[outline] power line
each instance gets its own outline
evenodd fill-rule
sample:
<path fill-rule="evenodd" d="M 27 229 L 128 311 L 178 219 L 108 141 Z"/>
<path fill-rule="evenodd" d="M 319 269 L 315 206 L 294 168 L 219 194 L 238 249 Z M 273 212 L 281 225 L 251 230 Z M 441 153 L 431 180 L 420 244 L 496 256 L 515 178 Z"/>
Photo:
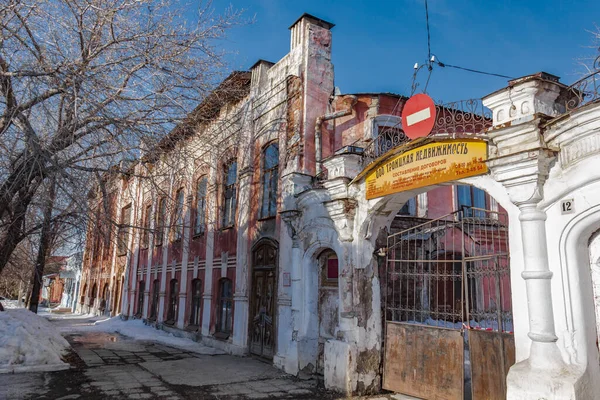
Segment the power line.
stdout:
<path fill-rule="evenodd" d="M 436 59 L 435 62 L 441 67 L 445 67 L 458 69 L 470 72 L 486 75 L 500 77 L 510 79 L 514 79 L 514 77 L 493 73 L 477 70 L 469 68 L 452 65 L 443 63 Z"/>
<path fill-rule="evenodd" d="M 428 4 L 427 0 L 425 0 L 426 21 L 427 38 L 428 54 L 428 60 L 432 59 L 431 58 L 431 53 L 430 34 L 430 30 L 428 12 Z M 429 65 L 429 69 L 431 70 L 431 65 Z"/>
<path fill-rule="evenodd" d="M 444 68 L 445 67 L 452 68 L 474 73 L 510 79 L 514 79 L 514 77 L 500 74 L 487 72 L 470 68 L 447 64 L 442 63 L 436 56 L 431 53 L 431 39 L 429 18 L 428 5 L 428 1 L 425 0 L 426 25 L 427 37 L 427 46 L 428 54 L 426 64 L 419 65 L 417 62 L 414 67 L 415 70 L 413 75 L 412 84 L 411 96 L 413 95 L 419 85 L 416 81 L 419 70 L 426 65 L 429 72 L 423 91 L 426 93 L 428 85 L 429 84 L 434 64 L 436 64 L 440 67 Z"/>

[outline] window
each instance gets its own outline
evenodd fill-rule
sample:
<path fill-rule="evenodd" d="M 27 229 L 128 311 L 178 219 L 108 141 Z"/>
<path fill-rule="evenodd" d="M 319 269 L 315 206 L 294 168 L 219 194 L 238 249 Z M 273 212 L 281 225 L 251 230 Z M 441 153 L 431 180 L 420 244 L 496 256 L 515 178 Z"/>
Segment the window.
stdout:
<path fill-rule="evenodd" d="M 154 321 L 157 317 L 158 312 L 159 294 L 159 280 L 155 279 L 153 283 L 152 302 L 152 304 L 150 314 L 150 319 Z"/>
<path fill-rule="evenodd" d="M 152 208 L 151 204 L 150 204 L 146 206 L 145 210 L 144 219 L 144 223 L 142 235 L 142 247 L 146 249 L 149 245 L 149 233 L 150 229 L 151 213 Z"/>
<path fill-rule="evenodd" d="M 84 284 L 82 292 L 81 291 L 80 302 L 82 304 L 84 304 L 86 295 L 87 295 L 87 284 L 88 283 Z"/>
<path fill-rule="evenodd" d="M 175 210 L 173 219 L 174 227 L 173 239 L 176 241 L 182 240 L 183 230 L 183 219 L 184 197 L 184 193 L 183 189 L 179 189 L 176 194 L 176 199 Z"/>
<path fill-rule="evenodd" d="M 140 317 L 143 313 L 144 297 L 145 286 L 145 282 L 144 281 L 140 281 L 138 287 L 138 295 L 137 310 L 136 315 Z"/>
<path fill-rule="evenodd" d="M 196 190 L 196 212 L 194 226 L 194 235 L 199 235 L 205 233 L 206 205 L 207 183 L 207 177 L 202 177 L 197 181 Z"/>
<path fill-rule="evenodd" d="M 330 250 L 325 250 L 319 258 L 322 260 L 321 280 L 322 286 L 338 286 L 339 270 L 339 266 L 338 259 L 336 253 Z"/>
<path fill-rule="evenodd" d="M 232 280 L 225 278 L 220 280 L 219 285 L 219 294 L 218 311 L 217 309 L 218 316 L 217 331 L 226 335 L 220 335 L 226 339 L 232 331 L 232 307 L 233 303 L 232 290 Z"/>
<path fill-rule="evenodd" d="M 129 234 L 129 228 L 131 213 L 131 203 L 122 209 L 121 214 L 121 219 L 118 231 L 118 243 L 117 241 L 118 251 L 119 255 L 124 255 L 127 251 L 128 240 Z"/>
<path fill-rule="evenodd" d="M 177 279 L 171 279 L 170 283 L 169 304 L 167 318 L 167 323 L 173 323 L 177 320 L 178 304 L 178 296 L 179 288 Z"/>
<path fill-rule="evenodd" d="M 278 145 L 274 143 L 265 148 L 263 152 L 263 188 L 261 212 L 261 218 L 271 217 L 276 215 L 277 203 L 278 166 L 279 156 Z"/>
<path fill-rule="evenodd" d="M 223 223 L 223 228 L 225 228 L 233 226 L 235 222 L 236 206 L 236 194 L 237 172 L 237 161 L 232 161 L 227 165 L 225 166 L 224 175 L 224 200 Z"/>
<path fill-rule="evenodd" d="M 197 326 L 201 325 L 201 311 L 202 289 L 202 281 L 199 279 L 194 279 L 191 286 L 192 290 L 191 306 L 190 325 Z"/>
<path fill-rule="evenodd" d="M 166 215 L 166 198 L 161 198 L 159 202 L 156 224 L 156 246 L 162 245 L 163 238 L 165 225 Z"/>
<path fill-rule="evenodd" d="M 416 214 L 416 198 L 411 198 L 405 203 L 398 213 L 398 215 L 411 216 L 415 216 Z"/>
<path fill-rule="evenodd" d="M 464 211 L 464 216 L 469 217 L 475 214 L 471 208 L 472 207 L 482 209 L 486 209 L 486 195 L 484 191 L 478 188 L 468 185 L 457 185 L 456 187 L 458 202 L 458 209 Z"/>

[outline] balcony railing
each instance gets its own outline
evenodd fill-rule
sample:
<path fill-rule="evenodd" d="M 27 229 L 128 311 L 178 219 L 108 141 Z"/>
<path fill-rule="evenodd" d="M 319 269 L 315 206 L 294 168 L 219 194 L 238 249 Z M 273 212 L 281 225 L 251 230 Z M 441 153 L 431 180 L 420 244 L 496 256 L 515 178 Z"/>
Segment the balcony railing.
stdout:
<path fill-rule="evenodd" d="M 568 112 L 593 102 L 600 100 L 600 56 L 597 57 L 593 64 L 593 72 L 591 72 L 581 79 L 577 81 L 568 87 L 569 93 L 569 98 L 566 103 L 566 111 Z"/>
<path fill-rule="evenodd" d="M 470 99 L 459 101 L 436 105 L 436 117 L 435 122 L 429 137 L 436 136 L 449 136 L 453 138 L 472 137 L 483 133 L 492 126 L 492 111 L 483 105 L 481 99 Z M 402 126 L 398 126 L 384 130 L 365 148 L 364 155 L 364 159 L 368 162 L 370 162 L 394 148 L 411 141 L 404 133 Z"/>

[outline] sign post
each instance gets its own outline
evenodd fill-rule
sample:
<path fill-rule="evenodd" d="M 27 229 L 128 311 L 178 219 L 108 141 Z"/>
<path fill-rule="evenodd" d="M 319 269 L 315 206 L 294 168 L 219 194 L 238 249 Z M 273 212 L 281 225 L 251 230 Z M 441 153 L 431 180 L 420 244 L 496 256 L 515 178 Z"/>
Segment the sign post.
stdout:
<path fill-rule="evenodd" d="M 425 94 L 417 94 L 408 99 L 405 104 L 402 113 L 402 124 L 404 132 L 409 139 L 414 139 L 427 136 L 431 131 L 435 123 L 436 113 L 435 105 L 432 99 Z"/>

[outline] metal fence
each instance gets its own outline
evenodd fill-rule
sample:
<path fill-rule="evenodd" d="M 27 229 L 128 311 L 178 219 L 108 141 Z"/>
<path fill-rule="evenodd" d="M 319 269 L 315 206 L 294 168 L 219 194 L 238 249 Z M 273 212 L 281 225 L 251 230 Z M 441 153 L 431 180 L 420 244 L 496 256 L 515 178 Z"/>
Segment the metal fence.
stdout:
<path fill-rule="evenodd" d="M 385 321 L 400 322 L 461 330 L 465 327 L 503 332 L 512 332 L 512 308 L 511 303 L 507 225 L 505 214 L 482 209 L 467 208 L 389 236 L 388 240 L 385 293 Z"/>

